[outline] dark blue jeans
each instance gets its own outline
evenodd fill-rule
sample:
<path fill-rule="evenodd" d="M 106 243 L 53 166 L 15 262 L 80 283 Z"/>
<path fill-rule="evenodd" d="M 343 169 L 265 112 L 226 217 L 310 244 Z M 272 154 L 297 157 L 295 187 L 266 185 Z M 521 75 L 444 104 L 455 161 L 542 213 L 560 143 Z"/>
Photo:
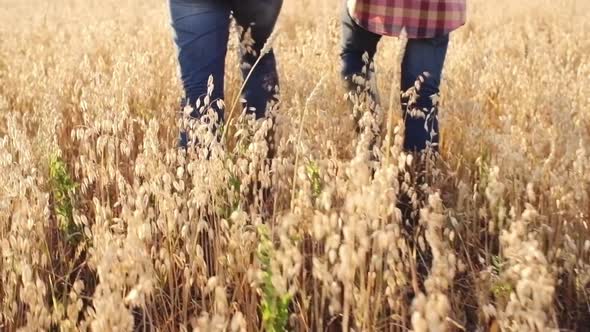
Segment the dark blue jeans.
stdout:
<path fill-rule="evenodd" d="M 415 100 L 402 95 L 402 110 L 405 121 L 405 127 L 404 150 L 409 151 L 423 151 L 427 146 L 427 142 L 432 142 L 434 151 L 438 149 L 439 138 L 438 109 L 431 97 L 438 94 L 442 72 L 449 42 L 449 35 L 444 35 L 435 38 L 419 39 L 412 39 L 408 40 L 401 67 L 401 86 L 402 92 L 409 90 L 424 72 L 428 73 L 418 91 Z M 356 24 L 345 9 L 342 20 L 342 51 L 341 55 L 342 65 L 342 76 L 348 83 L 353 76 L 358 75 L 366 79 L 370 79 L 373 73 L 370 69 L 363 73 L 363 67 L 367 66 L 363 59 L 363 55 L 367 52 L 369 64 L 373 61 L 381 35 L 376 34 L 366 30 Z M 412 110 L 422 110 L 423 116 L 419 117 L 411 116 Z M 357 89 L 353 84 L 348 84 L 349 89 Z"/>
<path fill-rule="evenodd" d="M 263 47 L 273 30 L 282 5 L 282 0 L 170 0 L 170 9 L 176 44 L 178 49 L 178 58 L 185 95 L 182 106 L 195 106 L 198 99 L 203 106 L 203 100 L 208 92 L 208 78 L 213 77 L 214 88 L 210 92 L 212 101 L 224 98 L 224 82 L 225 60 L 229 35 L 230 13 L 243 30 L 240 40 L 240 44 L 250 44 L 248 48 L 244 47 L 240 50 L 240 67 L 245 78 L 257 60 Z M 275 99 L 278 87 L 278 78 L 274 53 L 271 50 L 262 57 L 245 84 L 242 97 L 246 102 L 245 108 L 254 113 L 257 119 L 265 116 L 267 104 Z M 218 108 L 216 102 L 209 104 L 217 111 L 219 120 L 223 119 L 223 109 Z M 180 144 L 187 146 L 187 139 L 183 133 Z M 196 108 L 191 117 L 199 118 L 199 114 Z M 247 40 L 254 40 L 252 44 Z"/>

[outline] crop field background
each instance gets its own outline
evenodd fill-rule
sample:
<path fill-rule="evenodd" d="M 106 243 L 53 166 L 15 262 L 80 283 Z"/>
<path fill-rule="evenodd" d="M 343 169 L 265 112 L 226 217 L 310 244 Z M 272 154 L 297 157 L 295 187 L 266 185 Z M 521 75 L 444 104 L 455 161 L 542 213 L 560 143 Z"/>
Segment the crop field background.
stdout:
<path fill-rule="evenodd" d="M 273 43 L 279 63 L 281 101 L 276 110 L 277 157 L 267 164 L 265 136 L 272 121 L 256 122 L 235 114 L 227 122 L 227 139 L 212 145 L 213 157 L 177 149 L 181 91 L 166 1 L 149 0 L 0 0 L 0 331 L 476 331 L 590 331 L 590 2 L 586 0 L 468 0 L 468 23 L 452 35 L 441 93 L 442 156 L 429 169 L 426 186 L 415 185 L 415 158 L 402 152 L 398 72 L 405 39 L 384 38 L 376 62 L 382 108 L 379 162 L 368 157 L 369 131 L 357 136 L 339 77 L 340 0 L 286 0 Z M 226 105 L 235 102 L 242 82 L 237 63 L 238 42 L 234 32 L 227 58 Z M 406 220 L 395 202 L 410 197 L 413 215 Z"/>

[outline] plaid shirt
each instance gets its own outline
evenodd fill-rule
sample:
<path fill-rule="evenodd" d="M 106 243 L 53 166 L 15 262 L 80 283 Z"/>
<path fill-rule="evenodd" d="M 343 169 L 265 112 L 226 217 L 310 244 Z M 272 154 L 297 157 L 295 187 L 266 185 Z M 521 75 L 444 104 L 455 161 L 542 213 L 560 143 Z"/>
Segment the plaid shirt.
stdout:
<path fill-rule="evenodd" d="M 461 26 L 465 23 L 466 0 L 348 0 L 348 9 L 351 16 L 358 25 L 372 32 L 383 35 L 399 36 L 405 28 L 408 38 L 429 38 L 447 34 Z"/>

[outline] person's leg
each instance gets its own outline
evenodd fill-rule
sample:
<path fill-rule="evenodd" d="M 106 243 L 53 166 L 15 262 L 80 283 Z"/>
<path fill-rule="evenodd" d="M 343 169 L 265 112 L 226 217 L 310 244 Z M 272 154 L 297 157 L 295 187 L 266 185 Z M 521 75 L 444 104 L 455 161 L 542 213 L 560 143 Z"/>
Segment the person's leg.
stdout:
<path fill-rule="evenodd" d="M 340 56 L 342 65 L 341 70 L 341 76 L 345 81 L 349 90 L 355 90 L 357 85 L 353 81 L 353 76 L 358 76 L 365 80 L 370 80 L 373 74 L 372 65 L 373 61 L 381 35 L 366 30 L 354 22 L 345 6 L 342 15 L 342 19 L 341 52 Z"/>
<path fill-rule="evenodd" d="M 405 123 L 404 151 L 416 153 L 417 157 L 409 169 L 402 173 L 404 178 L 400 178 L 400 183 L 409 179 L 406 183 L 410 191 L 400 191 L 397 206 L 402 214 L 404 230 L 408 235 L 408 243 L 416 252 L 417 256 L 416 269 L 417 285 L 421 291 L 424 291 L 424 281 L 431 265 L 432 255 L 429 247 L 423 249 L 414 241 L 416 233 L 420 231 L 418 227 L 420 218 L 419 211 L 426 204 L 427 196 L 423 189 L 423 185 L 428 183 L 427 172 L 431 154 L 422 153 L 428 146 L 429 141 L 434 152 L 438 151 L 439 133 L 437 113 L 437 106 L 431 97 L 438 95 L 442 71 L 448 43 L 448 36 L 424 39 L 412 39 L 408 40 L 403 59 L 401 71 L 402 107 Z M 417 81 L 419 82 L 419 89 L 405 93 L 414 87 Z M 415 295 L 413 290 L 410 294 Z"/>
<path fill-rule="evenodd" d="M 275 56 L 272 48 L 264 47 L 273 31 L 283 4 L 283 0 L 231 0 L 231 6 L 236 23 L 243 29 L 239 37 L 240 43 L 240 67 L 245 82 L 241 97 L 246 103 L 241 105 L 246 109 L 248 114 L 253 114 L 258 119 L 266 118 L 269 104 L 278 102 L 278 95 L 279 81 Z M 250 184 L 248 197 L 249 207 L 260 207 L 260 212 L 265 218 L 272 214 L 272 192 L 271 187 L 263 185 L 261 181 L 256 181 Z M 267 149 L 265 167 L 271 168 L 271 162 L 276 154 L 275 133 L 273 124 L 266 133 Z"/>
<path fill-rule="evenodd" d="M 406 95 L 402 96 L 402 105 L 405 121 L 405 133 L 404 150 L 409 151 L 421 151 L 427 148 L 427 141 L 431 144 L 434 151 L 438 151 L 439 135 L 438 112 L 437 104 L 432 97 L 438 96 L 444 62 L 446 56 L 449 39 L 448 35 L 439 37 L 423 39 L 410 39 L 407 44 L 401 68 L 401 84 L 402 92 L 406 92 L 414 86 L 419 77 L 424 77 L 414 99 Z"/>
<path fill-rule="evenodd" d="M 257 119 L 263 118 L 266 114 L 268 102 L 277 102 L 277 97 L 279 81 L 277 72 L 275 55 L 272 49 L 262 50 L 265 44 L 271 35 L 275 25 L 282 6 L 283 0 L 232 0 L 233 14 L 238 24 L 244 29 L 240 41 L 242 45 L 240 52 L 240 65 L 245 80 L 249 74 L 251 76 L 246 80 L 242 98 L 246 100 L 246 106 L 249 111 L 253 111 Z M 253 68 L 261 53 L 262 57 L 257 65 Z"/>
<path fill-rule="evenodd" d="M 341 47 L 341 53 L 340 55 L 342 64 L 341 73 L 342 78 L 349 82 L 354 75 L 363 76 L 364 79 L 367 73 L 362 70 L 372 62 L 376 52 L 378 43 L 382 36 L 364 29 L 354 22 L 346 8 L 343 11 L 341 20 L 342 24 Z M 366 52 L 368 58 L 363 59 Z"/>
<path fill-rule="evenodd" d="M 223 120 L 223 110 L 218 108 L 215 101 L 224 97 L 224 68 L 229 32 L 230 9 L 227 1 L 213 0 L 170 0 L 170 8 L 172 24 L 175 34 L 175 41 L 178 51 L 178 59 L 185 96 L 183 100 L 182 107 L 189 105 L 196 109 L 190 115 L 195 118 L 200 117 L 199 110 L 195 107 L 197 103 L 204 107 L 204 97 L 210 92 L 210 104 L 216 111 L 218 115 L 218 122 Z M 184 147 L 188 145 L 187 133 L 182 132 L 180 145 Z M 208 82 L 212 75 L 214 87 L 212 91 L 208 91 Z"/>
<path fill-rule="evenodd" d="M 349 98 L 353 108 L 355 103 L 367 102 L 372 112 L 378 102 L 378 95 L 374 80 L 374 71 L 373 61 L 381 35 L 379 35 L 364 29 L 354 22 L 345 6 L 342 15 L 341 56 L 341 76 L 345 84 L 345 87 L 349 94 Z M 359 121 L 363 115 L 353 111 L 355 118 L 355 126 L 358 133 L 361 129 L 359 123 Z M 357 100 L 360 98 L 365 98 L 365 100 Z"/>

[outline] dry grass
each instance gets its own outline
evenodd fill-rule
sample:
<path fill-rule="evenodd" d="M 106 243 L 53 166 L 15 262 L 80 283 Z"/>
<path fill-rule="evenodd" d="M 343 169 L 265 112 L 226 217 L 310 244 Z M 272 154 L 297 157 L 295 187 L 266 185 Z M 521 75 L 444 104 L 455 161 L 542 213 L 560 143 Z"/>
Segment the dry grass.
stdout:
<path fill-rule="evenodd" d="M 585 331 L 590 324 L 590 150 L 590 5 L 584 0 L 469 1 L 469 23 L 453 36 L 442 89 L 443 161 L 433 170 L 427 189 L 412 185 L 412 159 L 401 152 L 398 106 L 399 54 L 403 40 L 387 39 L 381 44 L 378 59 L 378 80 L 389 116 L 390 132 L 382 159 L 372 177 L 366 149 L 370 136 L 355 137 L 338 76 L 339 2 L 302 0 L 286 2 L 275 46 L 279 59 L 282 88 L 278 119 L 279 155 L 270 166 L 263 163 L 267 148 L 263 138 L 270 123 L 252 124 L 241 118 L 233 122 L 228 148 L 214 147 L 217 157 L 206 160 L 193 153 L 187 155 L 175 150 L 178 106 L 181 94 L 165 3 L 153 0 L 96 0 L 76 1 L 0 0 L 0 331 L 76 330 L 247 331 L 282 329 L 305 331 L 343 330 L 446 331 L 501 329 L 505 331 Z M 394 204 L 402 196 L 413 196 L 420 222 L 409 227 Z M 227 99 L 233 101 L 240 85 L 238 70 L 228 70 Z M 270 186 L 272 195 L 261 203 L 263 189 Z M 227 68 L 236 68 L 236 56 L 229 56 Z M 263 187 L 250 194 L 256 183 Z"/>

